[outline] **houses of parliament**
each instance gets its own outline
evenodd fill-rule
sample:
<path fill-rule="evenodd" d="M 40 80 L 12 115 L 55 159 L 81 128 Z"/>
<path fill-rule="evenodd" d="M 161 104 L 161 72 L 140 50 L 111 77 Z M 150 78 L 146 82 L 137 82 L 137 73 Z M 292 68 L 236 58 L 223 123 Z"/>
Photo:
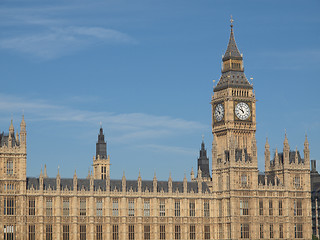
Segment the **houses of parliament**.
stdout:
<path fill-rule="evenodd" d="M 76 172 L 69 178 L 61 178 L 59 173 L 54 177 L 48 177 L 45 168 L 38 177 L 26 177 L 27 157 L 27 135 L 26 124 L 23 117 L 20 126 L 20 132 L 15 131 L 12 121 L 8 132 L 0 134 L 0 238 L 7 240 L 102 240 L 195 239 L 199 240 L 208 239 L 312 239 L 310 167 L 310 156 L 307 136 L 304 141 L 303 153 L 291 149 L 286 134 L 284 137 L 283 146 L 271 154 L 268 139 L 265 145 L 265 172 L 261 173 L 258 169 L 257 148 L 255 136 L 256 130 L 256 100 L 252 85 L 244 75 L 243 56 L 239 51 L 235 41 L 232 21 L 230 35 L 226 51 L 222 59 L 222 67 L 221 76 L 213 91 L 211 102 L 212 110 L 212 164 L 210 172 L 209 160 L 204 142 L 202 141 L 197 172 L 191 171 L 191 182 L 186 177 L 181 181 L 173 181 L 170 175 L 167 181 L 159 181 L 155 174 L 152 180 L 143 180 L 139 174 L 137 180 L 127 180 L 124 174 L 121 179 L 110 179 L 110 165 L 112 161 L 107 152 L 107 144 L 101 127 L 96 145 L 96 154 L 93 158 L 93 171 L 86 179 L 78 178 Z"/>

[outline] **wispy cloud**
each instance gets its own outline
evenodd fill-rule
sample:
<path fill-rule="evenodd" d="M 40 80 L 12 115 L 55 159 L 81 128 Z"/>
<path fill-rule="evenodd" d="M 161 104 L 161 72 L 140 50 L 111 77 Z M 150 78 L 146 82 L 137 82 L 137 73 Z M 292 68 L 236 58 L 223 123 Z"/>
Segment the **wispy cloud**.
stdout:
<path fill-rule="evenodd" d="M 20 52 L 25 53 L 44 59 L 53 59 L 70 53 L 79 50 L 89 47 L 94 44 L 99 43 L 109 44 L 120 43 L 136 43 L 136 41 L 128 35 L 115 30 L 98 27 L 61 27 L 57 28 L 52 28 L 39 33 L 0 39 L 0 48 L 14 50 Z"/>
<path fill-rule="evenodd" d="M 152 139 L 178 135 L 195 131 L 201 131 L 208 127 L 201 123 L 168 116 L 157 116 L 144 113 L 115 113 L 83 110 L 70 107 L 51 104 L 39 99 L 33 100 L 0 94 L 0 111 L 4 113 L 19 114 L 24 110 L 24 111 L 28 120 L 34 121 L 74 122 L 96 125 L 101 121 L 109 130 L 111 132 L 118 133 L 112 139 L 113 141 L 122 142 L 134 141 L 138 139 Z"/>

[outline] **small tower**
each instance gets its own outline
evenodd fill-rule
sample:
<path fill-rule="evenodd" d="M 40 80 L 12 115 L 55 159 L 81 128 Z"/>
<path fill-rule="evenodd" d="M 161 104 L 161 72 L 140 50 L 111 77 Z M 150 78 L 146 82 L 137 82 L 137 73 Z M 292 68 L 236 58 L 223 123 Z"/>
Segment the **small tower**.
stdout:
<path fill-rule="evenodd" d="M 209 158 L 207 156 L 207 152 L 205 146 L 204 140 L 202 139 L 201 147 L 199 156 L 198 161 L 198 169 L 200 169 L 202 173 L 202 176 L 203 180 L 208 181 L 212 180 L 211 179 L 209 168 Z M 198 171 L 198 175 L 199 177 L 199 173 Z"/>
<path fill-rule="evenodd" d="M 0 162 L 0 169 L 2 169 L 0 172 L 0 180 L 3 179 L 9 178 L 12 180 L 20 180 L 16 184 L 15 189 L 27 189 L 23 186 L 17 186 L 26 183 L 26 126 L 24 120 L 24 116 L 22 119 L 21 126 L 20 141 L 19 138 L 19 133 L 15 134 L 15 130 L 13 125 L 13 121 L 12 119 L 9 128 L 9 133 L 0 133 L 0 151 L 2 156 L 3 156 Z"/>
<path fill-rule="evenodd" d="M 96 155 L 97 156 L 93 157 L 93 161 L 94 179 L 107 179 L 110 174 L 110 158 L 107 154 L 107 144 L 104 139 L 103 127 L 100 127 L 99 135 L 98 136 L 98 140 L 96 144 Z"/>

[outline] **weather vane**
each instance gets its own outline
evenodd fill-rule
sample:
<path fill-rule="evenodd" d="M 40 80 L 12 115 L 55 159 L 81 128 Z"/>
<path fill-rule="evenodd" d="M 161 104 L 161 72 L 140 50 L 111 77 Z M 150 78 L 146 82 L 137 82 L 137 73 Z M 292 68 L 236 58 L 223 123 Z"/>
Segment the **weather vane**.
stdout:
<path fill-rule="evenodd" d="M 230 21 L 231 25 L 229 26 L 233 27 L 233 23 L 234 21 L 232 17 L 232 16 L 231 14 Z"/>

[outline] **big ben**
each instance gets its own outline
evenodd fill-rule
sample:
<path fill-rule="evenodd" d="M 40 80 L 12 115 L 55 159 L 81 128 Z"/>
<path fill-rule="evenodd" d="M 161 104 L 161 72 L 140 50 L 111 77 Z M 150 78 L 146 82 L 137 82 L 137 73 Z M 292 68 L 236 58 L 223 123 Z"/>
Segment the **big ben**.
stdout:
<path fill-rule="evenodd" d="M 233 21 L 231 18 L 231 29 L 229 42 L 225 53 L 222 59 L 222 73 L 220 79 L 214 89 L 214 93 L 212 97 L 212 131 L 214 139 L 215 151 L 216 151 L 215 160 L 219 162 L 222 161 L 229 161 L 230 157 L 228 154 L 231 146 L 230 144 L 233 143 L 235 148 L 242 149 L 245 157 L 244 161 L 252 161 L 252 143 L 255 139 L 256 124 L 255 105 L 256 102 L 252 84 L 250 84 L 244 73 L 243 58 L 239 51 L 235 41 L 233 27 Z M 213 170 L 215 164 L 213 161 Z"/>

